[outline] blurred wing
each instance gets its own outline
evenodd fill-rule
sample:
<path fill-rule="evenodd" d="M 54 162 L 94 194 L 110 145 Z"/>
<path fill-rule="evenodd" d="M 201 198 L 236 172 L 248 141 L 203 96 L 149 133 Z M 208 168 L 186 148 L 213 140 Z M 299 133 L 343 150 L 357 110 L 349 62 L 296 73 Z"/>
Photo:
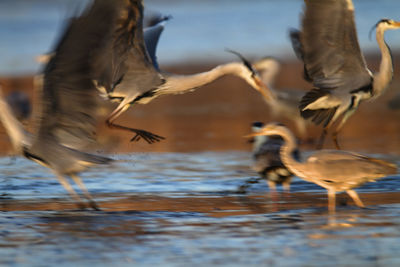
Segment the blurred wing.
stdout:
<path fill-rule="evenodd" d="M 316 87 L 325 89 L 346 88 L 350 90 L 354 90 L 362 88 L 371 83 L 371 74 L 367 68 L 358 43 L 354 19 L 354 9 L 351 0 L 307 0 L 302 23 L 303 30 L 296 37 L 296 32 L 292 31 L 292 42 L 297 55 L 304 60 L 306 76 L 310 78 Z M 296 38 L 300 40 L 299 44 Z"/>
<path fill-rule="evenodd" d="M 99 94 L 94 86 L 92 72 L 94 59 L 101 55 L 106 42 L 110 40 L 117 12 L 116 2 L 105 0 L 96 0 L 89 9 L 84 12 L 80 17 L 71 20 L 55 49 L 55 54 L 45 68 L 43 90 L 41 94 L 41 102 L 40 113 L 36 119 L 36 135 L 35 144 L 41 146 L 48 139 L 52 139 L 63 145 L 73 148 L 81 148 L 94 140 L 97 106 L 96 96 Z"/>
<path fill-rule="evenodd" d="M 169 19 L 169 17 L 160 17 L 160 21 L 159 21 L 154 25 L 151 26 L 144 29 L 144 40 L 147 51 L 152 61 L 154 67 L 159 71 L 159 68 L 156 56 L 156 50 L 160 36 L 164 29 L 165 23 L 165 21 Z"/>
<path fill-rule="evenodd" d="M 110 65 L 99 77 L 99 83 L 105 87 L 108 92 L 113 92 L 115 87 L 118 86 L 118 90 L 122 90 L 125 96 L 133 87 L 145 89 L 156 87 L 155 85 L 161 84 L 161 79 L 147 51 L 143 35 L 143 4 L 141 0 L 124 0 L 124 7 L 118 17 L 118 23 L 113 36 L 114 41 L 109 52 Z"/>

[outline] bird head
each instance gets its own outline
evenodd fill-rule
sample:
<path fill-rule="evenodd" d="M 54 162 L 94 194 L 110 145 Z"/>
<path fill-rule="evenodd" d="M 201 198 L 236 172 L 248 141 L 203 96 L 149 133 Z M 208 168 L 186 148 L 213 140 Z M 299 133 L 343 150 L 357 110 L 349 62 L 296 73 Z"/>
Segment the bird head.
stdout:
<path fill-rule="evenodd" d="M 271 91 L 267 86 L 262 80 L 258 72 L 254 67 L 244 56 L 237 52 L 229 49 L 226 49 L 226 51 L 232 53 L 236 55 L 241 59 L 244 66 L 250 71 L 251 75 L 251 81 L 248 81 L 253 87 L 255 89 L 261 93 L 267 101 L 268 101 L 272 100 Z"/>
<path fill-rule="evenodd" d="M 384 31 L 390 29 L 396 29 L 400 28 L 400 22 L 392 20 L 393 19 L 382 19 L 376 23 L 371 29 L 369 33 L 369 37 L 371 40 L 371 36 L 372 32 L 376 29 L 379 29 Z"/>
<path fill-rule="evenodd" d="M 264 84 L 268 84 L 269 85 L 273 83 L 274 79 L 278 73 L 280 69 L 281 65 L 279 61 L 276 59 L 272 57 L 265 57 L 261 59 L 252 63 L 253 68 L 255 69 L 260 76 Z"/>

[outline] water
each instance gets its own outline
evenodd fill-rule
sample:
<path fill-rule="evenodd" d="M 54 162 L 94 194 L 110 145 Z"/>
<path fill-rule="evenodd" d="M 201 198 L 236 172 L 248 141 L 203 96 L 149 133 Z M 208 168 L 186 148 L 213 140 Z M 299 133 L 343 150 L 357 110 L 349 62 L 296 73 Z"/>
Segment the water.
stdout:
<path fill-rule="evenodd" d="M 216 265 L 235 266 L 320 266 L 321 262 L 328 266 L 398 266 L 400 262 L 398 252 L 400 248 L 400 175 L 385 178 L 375 183 L 369 183 L 357 190 L 368 209 L 358 209 L 346 195 L 338 195 L 336 217 L 328 215 L 325 189 L 295 178 L 290 195 L 281 194 L 277 200 L 272 199 L 264 182 L 252 185 L 246 194 L 238 194 L 235 190 L 248 179 L 256 176 L 249 168 L 251 155 L 247 152 L 228 151 L 224 152 L 181 153 L 142 153 L 111 156 L 117 160 L 112 166 L 94 168 L 82 174 L 86 185 L 103 210 L 99 211 L 77 211 L 61 186 L 47 169 L 25 159 L 4 157 L 0 159 L 1 176 L 0 189 L 0 264 L 11 266 L 69 266 L 73 265 L 86 266 L 153 266 L 158 263 L 164 266 L 212 266 Z M 389 159 L 399 165 L 400 158 L 394 156 Z M 385 154 L 375 156 L 387 158 Z"/>
<path fill-rule="evenodd" d="M 172 64 L 189 61 L 200 62 L 237 59 L 232 55 L 224 52 L 225 48 L 237 50 L 249 57 L 257 58 L 269 55 L 284 57 L 294 57 L 287 35 L 288 29 L 292 27 L 298 27 L 302 4 L 303 0 L 256 0 L 252 1 L 228 0 L 207 1 L 183 0 L 168 1 L 154 0 L 145 0 L 145 6 L 148 13 L 159 12 L 172 15 L 173 19 L 168 24 L 161 38 L 158 50 L 158 57 L 161 64 Z M 56 39 L 62 25 L 62 21 L 71 14 L 75 7 L 85 1 L 73 0 L 2 0 L 0 4 L 0 67 L 0 74 L 5 75 L 38 72 L 39 66 L 34 60 L 35 56 L 50 51 Z M 388 18 L 399 19 L 400 2 L 396 0 L 385 0 L 377 2 L 372 0 L 355 0 L 354 4 L 356 8 L 356 20 L 359 38 L 363 51 L 377 51 L 377 46 L 375 42 L 368 39 L 368 32 L 375 23 L 382 18 Z M 387 32 L 387 41 L 395 52 L 400 46 L 400 34 L 395 32 Z"/>

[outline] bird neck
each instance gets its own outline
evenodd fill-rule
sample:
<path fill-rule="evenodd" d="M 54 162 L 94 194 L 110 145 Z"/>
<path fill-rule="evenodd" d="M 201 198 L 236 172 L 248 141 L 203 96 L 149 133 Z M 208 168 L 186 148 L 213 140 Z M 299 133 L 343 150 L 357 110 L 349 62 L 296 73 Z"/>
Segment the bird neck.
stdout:
<path fill-rule="evenodd" d="M 258 86 L 252 76 L 252 73 L 241 63 L 235 62 L 220 65 L 208 71 L 196 74 L 188 75 L 183 75 L 167 74 L 168 78 L 166 83 L 163 87 L 161 94 L 178 94 L 187 92 L 212 82 L 221 77 L 228 75 L 234 75 L 239 77 L 245 80 L 252 87 L 257 90 Z"/>
<path fill-rule="evenodd" d="M 22 148 L 24 140 L 26 140 L 26 133 L 22 125 L 16 118 L 12 112 L 10 107 L 3 96 L 2 90 L 0 88 L 0 119 L 11 141 L 13 147 L 15 151 L 20 152 L 22 151 Z"/>
<path fill-rule="evenodd" d="M 289 130 L 286 130 L 280 133 L 280 134 L 283 139 L 284 139 L 284 143 L 281 147 L 280 153 L 281 159 L 285 166 L 293 173 L 298 176 L 301 175 L 300 172 L 302 163 L 296 160 L 293 155 L 295 150 L 296 150 L 297 146 L 296 140 L 294 136 Z"/>
<path fill-rule="evenodd" d="M 381 60 L 380 65 L 379 72 L 374 75 L 373 88 L 373 97 L 376 97 L 382 94 L 388 86 L 392 80 L 393 76 L 393 66 L 391 53 L 389 48 L 384 39 L 384 30 L 378 27 L 376 30 L 376 39 L 381 51 Z"/>

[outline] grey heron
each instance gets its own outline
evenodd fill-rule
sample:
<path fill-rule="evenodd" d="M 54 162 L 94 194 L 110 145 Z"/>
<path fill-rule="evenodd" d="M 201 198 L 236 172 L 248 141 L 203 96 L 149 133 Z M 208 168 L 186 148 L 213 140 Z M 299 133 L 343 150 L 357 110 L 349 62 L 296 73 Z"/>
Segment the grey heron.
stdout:
<path fill-rule="evenodd" d="M 252 169 L 258 173 L 262 178 L 266 179 L 268 185 L 272 193 L 276 193 L 276 184 L 282 184 L 282 186 L 286 192 L 290 192 L 290 185 L 291 179 L 293 175 L 284 165 L 281 160 L 280 153 L 281 146 L 283 145 L 284 140 L 279 136 L 256 135 L 258 136 L 254 136 L 253 145 L 253 162 Z M 256 122 L 252 124 L 252 129 L 253 133 L 259 133 L 262 128 L 264 124 L 260 122 Z M 294 157 L 299 161 L 299 155 L 298 150 L 294 150 Z"/>
<path fill-rule="evenodd" d="M 106 0 L 96 0 L 78 17 L 69 22 L 55 48 L 54 53 L 44 70 L 44 76 L 40 103 L 34 107 L 39 109 L 34 120 L 35 124 L 32 132 L 27 132 L 15 117 L 0 90 L 0 118 L 7 132 L 13 147 L 16 152 L 25 157 L 51 169 L 57 177 L 59 181 L 81 208 L 87 207 L 68 181 L 68 176 L 78 185 L 91 208 L 99 209 L 90 194 L 77 174 L 91 165 L 109 163 L 111 159 L 101 156 L 91 154 L 81 151 L 86 146 L 95 142 L 96 112 L 98 92 L 92 78 L 93 62 L 105 62 L 102 58 L 103 50 L 111 36 L 119 6 L 112 1 Z"/>
<path fill-rule="evenodd" d="M 294 30 L 290 33 L 293 47 L 297 55 L 304 63 L 305 78 L 313 83 L 314 88 L 304 95 L 299 106 L 301 114 L 304 118 L 311 118 L 314 123 L 323 125 L 323 132 L 320 139 L 320 148 L 323 144 L 324 137 L 333 124 L 341 118 L 332 135 L 333 140 L 337 148 L 340 148 L 336 137 L 350 116 L 355 112 L 362 101 L 375 99 L 381 95 L 389 85 L 393 76 L 393 67 L 390 51 L 384 39 L 385 30 L 396 29 L 400 28 L 400 22 L 388 19 L 382 19 L 375 25 L 377 42 L 381 52 L 381 61 L 379 71 L 374 74 L 368 69 L 358 43 L 356 28 L 354 20 L 354 7 L 351 0 L 307 0 L 305 4 L 305 9 L 302 21 L 302 31 Z"/>
<path fill-rule="evenodd" d="M 335 211 L 335 192 L 346 191 L 353 200 L 358 207 L 365 207 L 357 194 L 353 189 L 360 186 L 364 183 L 374 181 L 380 178 L 397 173 L 397 165 L 378 159 L 366 156 L 352 152 L 336 150 L 320 150 L 312 154 L 304 161 L 300 162 L 293 157 L 293 153 L 297 147 L 294 136 L 290 130 L 281 124 L 271 123 L 262 128 L 258 133 L 251 134 L 248 136 L 267 135 L 277 135 L 283 137 L 284 143 L 280 151 L 281 158 L 284 164 L 293 174 L 306 181 L 314 183 L 328 190 L 329 209 L 331 213 Z"/>
<path fill-rule="evenodd" d="M 244 64 L 240 62 L 233 62 L 220 65 L 208 71 L 190 75 L 181 75 L 169 73 L 160 70 L 157 63 L 155 55 L 155 49 L 152 51 L 148 50 L 148 45 L 144 43 L 143 32 L 143 1 L 139 0 L 125 0 L 127 11 L 122 13 L 119 19 L 119 23 L 115 30 L 114 41 L 109 50 L 109 67 L 103 71 L 98 73 L 97 84 L 98 88 L 109 100 L 119 102 L 119 104 L 106 120 L 108 127 L 131 131 L 136 134 L 130 141 L 136 141 L 142 138 L 149 143 L 159 141 L 162 137 L 146 131 L 127 127 L 116 124 L 115 120 L 132 105 L 139 104 L 146 104 L 159 96 L 167 94 L 180 94 L 192 91 L 221 77 L 228 74 L 239 76 L 257 90 L 261 83 L 259 78 L 254 71 Z M 159 27 L 163 27 L 162 23 Z"/>
<path fill-rule="evenodd" d="M 285 88 L 274 88 L 274 81 L 280 70 L 281 65 L 278 60 L 271 57 L 266 57 L 251 63 L 253 68 L 257 71 L 263 83 L 267 85 L 267 87 L 260 87 L 260 91 L 266 103 L 270 108 L 273 117 L 282 117 L 291 120 L 295 124 L 299 134 L 302 138 L 306 137 L 306 128 L 308 123 L 300 114 L 298 110 L 298 105 L 304 93 L 300 90 Z"/>

